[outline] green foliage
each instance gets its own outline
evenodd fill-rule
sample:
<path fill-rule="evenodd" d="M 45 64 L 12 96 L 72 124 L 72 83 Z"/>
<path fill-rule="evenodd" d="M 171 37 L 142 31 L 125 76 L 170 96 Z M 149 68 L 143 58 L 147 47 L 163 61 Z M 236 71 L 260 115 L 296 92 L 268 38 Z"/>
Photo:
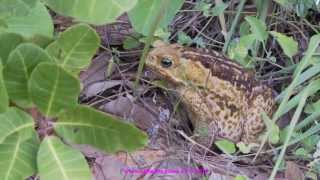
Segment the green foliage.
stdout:
<path fill-rule="evenodd" d="M 245 176 L 238 175 L 233 179 L 236 180 L 246 180 L 249 179 Z"/>
<path fill-rule="evenodd" d="M 249 23 L 251 28 L 250 28 L 252 33 L 254 34 L 255 38 L 259 41 L 264 42 L 268 37 L 267 27 L 266 27 L 265 23 L 258 19 L 252 16 L 248 16 L 245 18 L 248 23 Z"/>
<path fill-rule="evenodd" d="M 246 144 L 243 142 L 239 142 L 236 144 L 239 149 L 239 151 L 245 154 L 246 154 L 250 153 L 252 149 L 258 147 L 258 144 L 250 143 L 251 144 Z"/>
<path fill-rule="evenodd" d="M 90 180 L 92 179 L 89 167 L 83 155 L 79 151 L 72 148 L 64 144 L 59 138 L 53 136 L 49 136 L 44 139 L 40 145 L 38 154 L 37 159 L 39 174 L 41 179 L 52 180 L 60 179 L 63 180 L 69 180 L 73 179 L 78 180 Z"/>
<path fill-rule="evenodd" d="M 90 170 L 83 155 L 78 151 L 66 145 L 58 137 L 45 137 L 43 141 L 39 143 L 38 135 L 35 129 L 35 119 L 20 109 L 33 106 L 44 115 L 44 119 L 49 118 L 58 118 L 58 122 L 54 123 L 55 133 L 61 135 L 66 142 L 90 144 L 107 152 L 126 151 L 132 151 L 142 147 L 147 143 L 147 136 L 135 127 L 114 116 L 99 112 L 89 107 L 78 106 L 78 98 L 80 91 L 80 82 L 77 76 L 81 69 L 88 67 L 92 58 L 99 48 L 100 39 L 96 31 L 87 24 L 77 24 L 58 34 L 56 39 L 52 40 L 53 34 L 53 23 L 48 10 L 42 2 L 35 0 L 0 0 L 0 122 L 0 161 L 0 179 L 25 179 L 34 174 L 39 174 L 41 179 L 91 179 Z M 57 12 L 71 16 L 78 20 L 98 24 L 113 22 L 119 15 L 129 10 L 135 5 L 137 1 L 88 1 L 75 4 L 76 1 L 52 1 L 46 0 L 47 5 Z M 9 100 L 19 108 L 9 107 Z M 96 131 L 96 135 L 91 133 Z"/>
<path fill-rule="evenodd" d="M 117 17 L 133 8 L 136 4 L 138 0 L 120 0 L 122 1 L 114 0 L 105 0 L 85 1 L 81 1 L 81 3 L 77 0 L 43 0 L 47 5 L 56 12 L 57 12 L 65 16 L 69 16 L 74 18 L 78 21 L 85 22 L 97 25 L 101 25 L 113 22 L 115 21 Z"/>
<path fill-rule="evenodd" d="M 191 37 L 186 34 L 187 33 L 182 32 L 179 32 L 178 35 L 178 43 L 184 45 L 189 45 L 194 41 L 190 38 Z"/>
<path fill-rule="evenodd" d="M 18 104 L 28 106 L 32 105 L 32 103 L 28 93 L 28 81 L 32 71 L 40 62 L 48 62 L 52 61 L 48 54 L 44 50 L 37 46 L 33 44 L 29 43 L 20 44 L 20 45 L 10 53 L 6 66 L 4 68 L 3 72 L 5 79 L 5 84 L 11 100 Z"/>
<path fill-rule="evenodd" d="M 212 4 L 209 2 L 207 2 L 203 0 L 199 1 L 198 1 L 195 8 L 197 10 L 202 11 L 203 15 L 207 17 L 210 16 L 210 12 Z"/>
<path fill-rule="evenodd" d="M 228 6 L 226 3 L 222 2 L 218 4 L 217 4 L 212 8 L 211 13 L 212 16 L 217 16 L 221 15 Z"/>
<path fill-rule="evenodd" d="M 80 71 L 88 66 L 92 58 L 98 50 L 100 43 L 99 37 L 95 30 L 86 24 L 76 24 L 61 33 L 53 34 L 53 22 L 46 5 L 56 13 L 74 18 L 75 22 L 84 22 L 96 25 L 100 25 L 114 22 L 117 17 L 124 13 L 128 13 L 132 25 L 136 32 L 135 36 L 126 39 L 123 48 L 130 49 L 138 47 L 142 42 L 146 44 L 139 68 L 139 75 L 143 66 L 144 60 L 154 36 L 161 39 L 168 40 L 170 35 L 168 26 L 184 2 L 183 0 L 164 1 L 160 0 L 126 0 L 122 1 L 112 0 L 79 1 L 74 0 L 0 0 L 0 143 L 0 179 L 24 179 L 32 175 L 40 175 L 40 179 L 92 179 L 90 170 L 83 155 L 77 150 L 70 147 L 65 143 L 88 144 L 109 153 L 120 151 L 133 151 L 144 146 L 147 142 L 147 136 L 132 125 L 118 118 L 86 106 L 82 106 L 77 103 L 80 90 L 80 83 L 77 77 Z M 268 130 L 262 141 L 266 142 L 277 143 L 280 137 L 281 146 L 275 149 L 282 149 L 273 171 L 271 178 L 281 167 L 282 160 L 287 146 L 300 142 L 298 149 L 294 149 L 292 153 L 300 157 L 307 158 L 318 155 L 320 151 L 315 147 L 319 140 L 320 125 L 313 122 L 320 114 L 317 110 L 319 106 L 319 100 L 308 103 L 307 98 L 311 96 L 317 98 L 316 94 L 320 87 L 320 80 L 312 79 L 320 73 L 320 66 L 317 58 L 313 56 L 320 41 L 320 35 L 312 37 L 304 57 L 296 67 L 291 84 L 279 96 L 281 103 L 272 120 L 264 114 L 263 118 Z M 266 1 L 256 0 L 258 18 L 252 16 L 246 17 L 240 28 L 240 38 L 230 42 L 246 0 L 241 0 L 236 16 L 226 39 L 226 44 L 223 48 L 224 52 L 228 49 L 229 56 L 248 68 L 254 67 L 257 54 L 261 52 L 268 54 L 266 59 L 272 59 L 271 53 L 267 52 L 266 45 L 269 34 L 278 42 L 286 56 L 290 59 L 298 52 L 297 42 L 283 34 L 273 31 L 269 32 L 263 17 L 264 5 Z M 53 127 L 54 133 L 63 139 L 53 136 L 46 136 L 40 143 L 35 130 L 35 120 L 21 109 L 32 106 L 39 111 L 47 118 L 54 118 Z M 304 16 L 309 9 L 317 9 L 320 3 L 312 0 L 305 1 L 295 0 L 277 0 L 281 5 L 296 11 L 299 16 Z M 211 1 L 197 1 L 196 9 L 202 11 L 205 16 L 221 16 L 229 4 L 221 3 L 213 5 Z M 183 32 L 177 32 L 178 43 L 188 45 L 195 43 L 202 48 L 206 46 L 205 41 L 200 37 L 193 39 Z M 297 108 L 289 126 L 280 131 L 275 122 L 279 117 L 297 106 Z M 215 141 L 216 146 L 228 155 L 236 152 L 235 144 L 226 140 Z M 238 143 L 239 150 L 243 153 L 248 153 L 256 145 L 252 144 L 247 145 Z M 315 160 L 309 166 L 314 169 L 320 169 L 320 163 Z M 309 113 L 307 117 L 301 118 L 301 112 Z M 9 107 L 9 99 L 11 106 L 19 105 L 19 108 Z M 237 176 L 236 179 L 244 179 L 244 176 Z M 168 7 L 164 6 L 164 2 L 168 2 Z M 297 124 L 298 119 L 303 120 Z"/>
<path fill-rule="evenodd" d="M 278 126 L 269 118 L 265 112 L 262 113 L 262 118 L 266 126 L 267 132 L 268 133 L 271 135 L 268 137 L 268 141 L 273 144 L 277 144 L 278 143 L 280 138 L 279 135 L 280 131 Z"/>
<path fill-rule="evenodd" d="M 2 113 L 6 111 L 9 105 L 9 98 L 7 92 L 7 90 L 4 83 L 3 76 L 3 66 L 1 62 L 1 57 L 0 60 L 0 113 Z"/>
<path fill-rule="evenodd" d="M 4 22 L 6 23 L 6 27 L 1 30 L 0 28 L 0 32 L 9 32 L 19 34 L 29 39 L 38 36 L 42 36 L 50 38 L 52 38 L 53 34 L 53 23 L 50 15 L 45 6 L 40 2 L 39 1 L 36 5 L 28 15 L 24 16 L 11 16 L 5 19 Z"/>
<path fill-rule="evenodd" d="M 320 12 L 320 2 L 317 0 L 276 0 L 274 1 L 278 3 L 281 5 L 286 8 L 296 12 L 297 15 L 301 17 L 305 17 L 308 11 L 308 10 L 312 9 L 317 10 Z"/>
<path fill-rule="evenodd" d="M 118 118 L 101 112 L 85 106 L 77 106 L 79 107 L 70 110 L 60 115 L 57 122 L 54 125 L 55 131 L 62 137 L 67 140 L 77 144 L 90 144 L 103 150 L 107 152 L 116 152 L 122 150 L 132 151 L 144 145 L 147 141 L 147 136 L 143 133 L 130 124 L 126 123 L 119 123 Z"/>
<path fill-rule="evenodd" d="M 228 54 L 231 59 L 235 60 L 242 65 L 247 68 L 253 68 L 254 66 L 254 64 L 251 57 L 248 55 L 248 51 L 253 48 L 252 47 L 252 46 L 255 40 L 255 36 L 253 34 L 249 34 L 249 35 L 242 36 L 239 41 L 239 43 L 231 42 L 228 50 Z"/>
<path fill-rule="evenodd" d="M 4 19 L 13 16 L 25 16 L 29 14 L 38 1 L 39 0 L 0 0 L 0 19 Z"/>
<path fill-rule="evenodd" d="M 283 115 L 288 109 L 287 107 L 290 102 L 289 99 L 293 91 L 297 86 L 299 82 L 299 78 L 304 70 L 308 67 L 312 59 L 312 57 L 318 46 L 320 42 L 320 34 L 313 36 L 310 40 L 308 48 L 305 55 L 296 68 L 293 75 L 293 79 L 291 83 L 285 91 L 285 93 L 279 106 L 272 119 L 274 123 L 281 115 Z M 274 167 L 270 178 L 274 178 L 279 168 L 287 147 L 290 143 L 291 137 L 294 132 L 295 127 L 298 120 L 300 116 L 306 102 L 307 97 L 313 94 L 315 87 L 320 89 L 319 81 L 311 81 L 302 91 L 299 98 L 298 106 L 296 110 L 288 128 L 288 132 L 284 142 L 283 147 L 281 151 L 277 161 Z M 263 142 L 271 135 L 269 131 L 264 138 Z M 262 143 L 261 148 L 262 146 L 264 143 Z M 292 108 L 296 106 L 290 107 Z"/>
<path fill-rule="evenodd" d="M 133 49 L 139 47 L 141 44 L 139 40 L 140 36 L 139 34 L 135 34 L 132 36 L 130 36 L 125 39 L 123 43 L 123 48 L 128 49 Z"/>
<path fill-rule="evenodd" d="M 100 43 L 100 39 L 96 31 L 89 26 L 84 24 L 79 24 L 81 25 L 76 25 L 69 28 L 65 31 L 61 33 L 57 40 L 48 46 L 47 51 L 54 59 L 54 60 L 64 68 L 68 70 L 77 72 L 83 68 L 87 67 L 89 64 L 91 59 L 96 52 L 98 48 Z"/>
<path fill-rule="evenodd" d="M 36 164 L 36 160 L 38 149 L 39 140 L 36 135 L 27 140 L 16 134 L 12 134 L 14 135 L 8 137 L 4 142 L 0 144 L 0 157 L 1 161 L 0 166 L 0 178 L 3 180 L 28 179 L 27 178 L 35 173 L 36 173 L 37 169 Z"/>
<path fill-rule="evenodd" d="M 0 33 L 0 60 L 2 61 L 3 65 L 5 65 L 8 57 L 11 51 L 16 48 L 19 44 L 23 42 L 23 38 L 19 35 L 12 33 Z"/>
<path fill-rule="evenodd" d="M 75 107 L 77 104 L 78 96 L 80 92 L 80 83 L 78 79 L 58 65 L 50 63 L 40 63 L 34 70 L 31 75 L 29 82 L 29 91 L 33 102 L 46 117 L 52 117 L 56 116 L 61 112 L 66 109 Z"/>
<path fill-rule="evenodd" d="M 288 37 L 280 33 L 273 31 L 271 31 L 270 34 L 274 36 L 280 45 L 284 52 L 288 57 L 292 58 L 292 56 L 296 54 L 298 51 L 298 44 L 292 37 Z"/>
<path fill-rule="evenodd" d="M 5 112 L 0 114 L 1 125 L 0 126 L 0 144 L 4 142 L 6 138 L 14 134 L 18 134 L 20 136 L 25 140 L 33 136 L 34 124 L 32 117 L 23 111 L 16 108 L 10 108 Z"/>
<path fill-rule="evenodd" d="M 203 15 L 207 17 L 212 16 L 217 16 L 221 15 L 228 6 L 229 5 L 223 2 L 219 3 L 212 7 L 212 5 L 211 3 L 204 0 L 202 0 L 197 2 L 195 9 L 203 12 Z"/>
<path fill-rule="evenodd" d="M 215 143 L 220 150 L 227 154 L 232 154 L 236 152 L 235 144 L 227 140 L 224 139 L 222 140 L 215 141 Z"/>
<path fill-rule="evenodd" d="M 162 0 L 138 0 L 137 4 L 133 9 L 129 11 L 128 15 L 131 22 L 134 28 L 137 32 L 147 36 L 152 28 L 152 24 L 156 19 L 157 14 L 153 12 L 157 12 L 159 8 L 163 2 Z M 162 19 L 158 28 L 166 28 L 174 17 L 175 15 L 182 5 L 184 1 L 182 0 L 171 0 L 170 2 L 170 6 L 166 9 L 164 11 L 162 15 Z"/>

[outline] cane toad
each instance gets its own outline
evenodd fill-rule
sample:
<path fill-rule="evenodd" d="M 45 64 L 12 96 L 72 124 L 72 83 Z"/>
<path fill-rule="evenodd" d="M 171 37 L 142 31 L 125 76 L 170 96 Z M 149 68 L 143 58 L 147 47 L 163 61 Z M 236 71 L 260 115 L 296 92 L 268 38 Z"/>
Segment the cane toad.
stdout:
<path fill-rule="evenodd" d="M 221 138 L 227 139 L 236 143 L 241 141 L 247 144 L 252 143 L 258 143 L 258 136 L 263 132 L 265 125 L 261 117 L 261 112 L 265 111 L 267 115 L 271 116 L 275 107 L 275 102 L 270 88 L 256 80 L 253 72 L 245 69 L 239 64 L 216 52 L 206 49 L 198 49 L 181 46 L 177 44 L 161 44 L 154 48 L 148 55 L 146 61 L 146 66 L 166 80 L 172 88 L 176 90 L 177 94 L 181 97 L 181 101 L 186 107 L 189 116 L 194 127 L 194 134 L 197 136 L 196 141 L 205 145 L 210 146 L 214 139 Z"/>

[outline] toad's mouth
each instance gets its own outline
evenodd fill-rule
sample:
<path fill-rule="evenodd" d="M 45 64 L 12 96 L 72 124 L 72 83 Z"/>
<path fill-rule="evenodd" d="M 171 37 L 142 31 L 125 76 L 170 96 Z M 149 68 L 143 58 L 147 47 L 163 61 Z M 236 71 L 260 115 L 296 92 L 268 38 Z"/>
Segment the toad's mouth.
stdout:
<path fill-rule="evenodd" d="M 155 67 L 151 65 L 148 65 L 145 67 L 149 70 L 159 78 L 159 79 L 164 80 L 167 82 L 168 82 L 169 86 L 175 87 L 180 86 L 188 86 L 186 85 L 188 84 L 183 81 L 176 78 L 174 78 L 174 76 L 169 74 L 165 71 L 161 69 Z"/>

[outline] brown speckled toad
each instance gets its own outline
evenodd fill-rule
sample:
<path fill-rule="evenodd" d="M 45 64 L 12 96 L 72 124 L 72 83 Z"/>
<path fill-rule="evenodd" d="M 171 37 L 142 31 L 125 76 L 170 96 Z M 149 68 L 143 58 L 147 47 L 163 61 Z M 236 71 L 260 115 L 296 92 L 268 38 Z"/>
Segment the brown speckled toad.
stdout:
<path fill-rule="evenodd" d="M 164 79 L 168 81 L 171 87 L 176 90 L 187 110 L 190 118 L 194 127 L 194 133 L 198 142 L 208 146 L 217 138 L 225 138 L 236 143 L 241 141 L 246 144 L 253 143 L 258 143 L 258 135 L 261 134 L 265 127 L 264 123 L 261 117 L 261 112 L 264 111 L 271 116 L 275 107 L 275 102 L 272 95 L 272 90 L 268 87 L 258 82 L 254 77 L 254 73 L 245 69 L 235 62 L 216 52 L 203 49 L 188 48 L 175 44 L 168 45 L 164 44 L 158 44 L 148 55 L 146 62 L 147 67 Z"/>

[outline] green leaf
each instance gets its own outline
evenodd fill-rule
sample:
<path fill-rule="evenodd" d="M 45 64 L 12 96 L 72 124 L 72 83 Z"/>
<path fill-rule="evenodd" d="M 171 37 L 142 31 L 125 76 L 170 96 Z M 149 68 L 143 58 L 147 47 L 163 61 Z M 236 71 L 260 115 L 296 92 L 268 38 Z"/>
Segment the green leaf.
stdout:
<path fill-rule="evenodd" d="M 246 176 L 238 175 L 233 179 L 236 180 L 247 180 L 248 178 Z"/>
<path fill-rule="evenodd" d="M 244 35 L 240 38 L 239 43 L 239 45 L 248 48 L 246 49 L 251 49 L 253 44 L 256 39 L 255 40 L 255 36 L 254 34 L 250 34 L 248 35 Z"/>
<path fill-rule="evenodd" d="M 221 15 L 228 6 L 229 5 L 223 2 L 221 2 L 217 4 L 211 9 L 211 15 L 213 16 L 217 16 Z"/>
<path fill-rule="evenodd" d="M 252 38 L 254 38 L 254 35 L 250 34 L 251 35 L 247 35 L 240 38 L 240 42 L 238 43 L 234 42 L 236 41 L 231 42 L 229 47 L 228 50 L 228 57 L 236 61 L 246 68 L 254 68 L 254 62 L 248 55 L 248 51 L 250 47 L 252 42 Z"/>
<path fill-rule="evenodd" d="M 31 75 L 29 82 L 29 92 L 32 99 L 34 103 L 45 116 L 50 117 L 57 116 L 61 111 L 66 109 L 75 107 L 77 104 L 78 96 L 80 92 L 80 83 L 77 78 L 72 75 L 59 66 L 55 64 L 45 63 L 40 63 L 34 70 Z"/>
<path fill-rule="evenodd" d="M 20 110 L 16 108 L 10 108 L 5 112 L 0 114 L 0 144 L 4 142 L 6 138 L 15 133 L 19 133 L 19 135 L 25 139 L 26 139 L 30 138 L 33 134 L 34 130 L 34 122 L 32 117 L 23 111 Z"/>
<path fill-rule="evenodd" d="M 39 0 L 0 0 L 0 18 L 6 18 L 14 16 L 25 16 L 29 14 L 38 1 Z"/>
<path fill-rule="evenodd" d="M 5 86 L 3 78 L 3 67 L 1 61 L 1 57 L 0 60 L 0 113 L 2 113 L 6 111 L 8 109 L 9 105 L 9 100 L 6 87 Z"/>
<path fill-rule="evenodd" d="M 294 151 L 294 155 L 299 157 L 306 158 L 310 157 L 310 152 L 309 152 L 304 148 L 299 148 Z"/>
<path fill-rule="evenodd" d="M 0 179 L 5 180 L 27 179 L 28 177 L 33 175 L 36 171 L 36 160 L 38 149 L 39 141 L 36 134 L 31 139 L 27 140 L 16 134 L 14 134 L 7 138 L 0 146 Z"/>
<path fill-rule="evenodd" d="M 118 118 L 108 114 L 98 111 L 89 107 L 79 105 L 77 108 L 73 109 L 61 114 L 58 118 L 58 121 L 54 124 L 54 128 L 57 133 L 67 141 L 78 144 L 88 144 L 94 146 L 103 150 L 107 152 L 112 153 L 123 150 L 128 151 L 132 151 L 142 147 L 146 144 L 147 140 L 146 134 L 142 132 L 131 124 L 124 122 Z"/>
<path fill-rule="evenodd" d="M 61 34 L 58 39 L 47 48 L 47 52 L 64 68 L 68 70 L 79 70 L 86 67 L 90 64 L 91 59 L 96 52 L 98 48 L 100 43 L 100 39 L 96 31 L 89 26 L 84 24 L 79 24 L 81 25 L 76 25 L 69 28 Z"/>
<path fill-rule="evenodd" d="M 239 30 L 240 37 L 247 35 L 251 34 L 250 33 L 250 25 L 247 21 L 243 21 L 240 25 Z"/>
<path fill-rule="evenodd" d="M 219 149 L 225 153 L 226 154 L 232 154 L 236 152 L 235 144 L 227 140 L 224 139 L 222 140 L 215 141 L 215 143 Z"/>
<path fill-rule="evenodd" d="M 56 137 L 52 136 L 50 137 L 46 137 L 40 145 L 37 159 L 37 163 L 40 179 L 49 180 L 91 180 L 92 178 L 89 167 L 86 161 L 84 156 L 77 150 L 67 146 L 63 143 Z"/>
<path fill-rule="evenodd" d="M 3 65 L 5 65 L 7 61 L 7 59 L 12 50 L 14 50 L 17 46 L 23 42 L 23 38 L 20 35 L 12 33 L 0 33 L 0 58 L 2 61 Z"/>
<path fill-rule="evenodd" d="M 50 15 L 48 11 L 44 5 L 40 2 L 38 2 L 35 8 L 32 9 L 31 13 L 26 16 L 16 17 L 9 17 L 5 19 L 8 28 L 4 28 L 4 32 L 10 32 L 19 34 L 25 37 L 26 38 L 33 38 L 33 36 L 41 35 L 50 38 L 52 38 L 53 34 L 53 23 Z"/>
<path fill-rule="evenodd" d="M 156 13 L 161 6 L 163 2 L 162 0 L 138 0 L 138 2 L 136 6 L 130 11 L 128 13 L 130 21 L 136 31 L 146 36 L 148 35 L 152 27 L 151 26 L 156 19 Z M 170 23 L 173 19 L 176 14 L 181 7 L 184 1 L 182 0 L 171 0 L 170 2 L 170 6 L 166 9 L 163 15 L 162 19 L 158 28 L 166 28 Z"/>
<path fill-rule="evenodd" d="M 311 136 L 310 136 L 302 141 L 304 148 L 310 151 L 312 151 L 316 149 L 317 144 L 320 140 L 320 135 L 316 134 Z"/>
<path fill-rule="evenodd" d="M 313 103 L 307 104 L 307 105 L 304 110 L 304 112 L 310 114 L 315 112 L 319 110 L 320 106 L 320 100 L 318 100 L 318 101 Z"/>
<path fill-rule="evenodd" d="M 286 55 L 291 58 L 298 52 L 298 43 L 291 37 L 289 37 L 285 35 L 274 31 L 270 31 L 270 34 L 273 35 L 280 45 Z"/>
<path fill-rule="evenodd" d="M 126 49 L 131 49 L 138 48 L 141 44 L 139 41 L 139 37 L 132 37 L 130 36 L 126 38 L 123 43 L 123 48 Z"/>
<path fill-rule="evenodd" d="M 28 81 L 33 70 L 40 62 L 47 62 L 54 61 L 50 57 L 44 50 L 37 46 L 33 44 L 29 43 L 20 44 L 16 49 L 12 51 L 9 57 L 6 65 L 3 71 L 5 83 L 11 100 L 15 101 L 18 105 L 24 104 L 22 105 L 28 106 L 32 105 L 31 99 L 30 99 L 28 91 Z"/>
<path fill-rule="evenodd" d="M 213 3 L 209 3 L 205 1 L 200 0 L 202 1 L 199 1 L 196 3 L 195 10 L 202 11 L 202 12 L 205 17 L 209 17 L 210 16 L 210 12 L 212 4 Z"/>
<path fill-rule="evenodd" d="M 190 45 L 192 42 L 192 40 L 190 36 L 189 36 L 185 33 L 180 31 L 179 33 L 178 31 L 178 43 L 182 45 Z"/>
<path fill-rule="evenodd" d="M 258 144 L 250 143 L 251 144 L 246 144 L 243 142 L 239 142 L 236 144 L 240 151 L 241 152 L 245 154 L 246 154 L 250 153 L 253 148 L 258 148 L 259 146 Z"/>
<path fill-rule="evenodd" d="M 136 4 L 138 0 L 96 0 L 88 1 L 68 0 L 43 0 L 52 10 L 65 16 L 70 16 L 74 18 L 78 21 L 86 22 L 91 24 L 100 25 L 111 23 L 115 21 L 117 17 L 133 8 Z"/>
<path fill-rule="evenodd" d="M 280 138 L 280 130 L 278 126 L 277 127 L 276 123 L 271 120 L 265 112 L 262 113 L 262 118 L 266 126 L 267 131 L 270 131 L 270 136 L 268 138 L 269 142 L 273 144 L 277 144 L 279 142 Z"/>
<path fill-rule="evenodd" d="M 268 37 L 267 27 L 266 27 L 265 23 L 255 17 L 251 16 L 247 16 L 246 18 L 245 16 L 246 21 L 250 24 L 251 30 L 251 31 L 255 36 L 257 40 L 261 41 L 261 42 L 266 40 Z"/>

